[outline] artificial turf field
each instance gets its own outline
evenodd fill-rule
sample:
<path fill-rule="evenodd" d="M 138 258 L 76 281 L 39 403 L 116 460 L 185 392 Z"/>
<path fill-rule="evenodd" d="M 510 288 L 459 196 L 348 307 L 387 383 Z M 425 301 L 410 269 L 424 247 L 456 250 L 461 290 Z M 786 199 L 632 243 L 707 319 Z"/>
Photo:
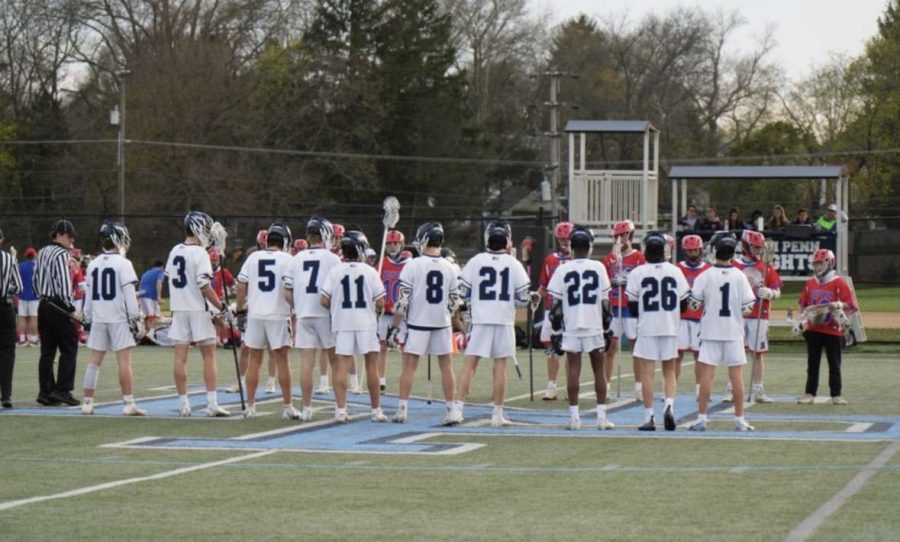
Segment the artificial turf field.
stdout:
<path fill-rule="evenodd" d="M 100 408 L 94 417 L 80 416 L 78 409 L 36 406 L 38 349 L 18 348 L 13 398 L 16 408 L 0 414 L 3 442 L 0 457 L 0 540 L 280 540 L 559 539 L 787 540 L 890 540 L 900 531 L 900 414 L 900 353 L 844 353 L 844 390 L 850 406 L 795 405 L 792 400 L 802 391 L 805 369 L 804 356 L 791 346 L 769 354 L 766 389 L 779 402 L 749 407 L 745 415 L 758 431 L 751 435 L 733 433 L 728 406 L 715 399 L 710 432 L 698 435 L 682 430 L 652 434 L 638 433 L 643 408 L 632 402 L 631 357 L 624 353 L 621 378 L 622 400 L 610 405 L 609 418 L 619 426 L 611 432 L 594 430 L 592 385 L 582 386 L 582 430 L 567 432 L 564 392 L 556 402 L 528 401 L 528 351 L 518 353 L 525 377 L 519 381 L 510 363 L 507 415 L 516 425 L 496 430 L 486 426 L 490 388 L 490 366 L 482 361 L 466 410 L 466 424 L 452 428 L 439 427 L 443 403 L 412 402 L 408 424 L 372 424 L 366 415 L 368 395 L 351 396 L 353 422 L 334 426 L 331 396 L 316 397 L 317 416 L 310 425 L 280 420 L 280 400 L 259 404 L 259 419 L 178 419 L 171 394 L 171 349 L 144 346 L 135 351 L 135 391 L 140 404 L 152 412 L 147 419 L 122 419 L 119 405 Z M 683 371 L 675 414 L 685 423 L 694 416 L 692 366 Z M 114 361 L 108 358 L 101 372 L 97 401 L 119 401 Z M 195 415 L 203 413 L 199 352 L 194 352 L 189 363 Z M 400 361 L 391 353 L 385 411 L 392 415 Z M 220 388 L 235 380 L 231 351 L 218 350 Z M 543 353 L 534 353 L 537 392 L 545 382 Z M 413 394 L 426 395 L 426 363 L 421 363 Z M 81 349 L 76 393 L 78 397 L 88 351 Z M 819 393 L 827 395 L 827 371 L 823 368 Z M 718 373 L 715 391 L 724 388 L 724 371 Z M 586 362 L 581 382 L 594 380 Z M 234 402 L 234 396 L 220 391 L 220 402 Z"/>

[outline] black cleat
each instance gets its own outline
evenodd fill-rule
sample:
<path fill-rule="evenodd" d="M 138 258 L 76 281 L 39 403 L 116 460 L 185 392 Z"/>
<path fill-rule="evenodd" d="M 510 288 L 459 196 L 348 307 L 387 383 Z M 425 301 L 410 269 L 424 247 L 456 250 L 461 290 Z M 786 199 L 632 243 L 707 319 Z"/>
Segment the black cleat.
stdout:
<path fill-rule="evenodd" d="M 2 405 L 2 408 L 7 409 L 12 409 L 13 407 L 12 403 L 10 400 L 6 399 L 1 402 L 0 401 L 0 405 Z"/>
<path fill-rule="evenodd" d="M 52 393 L 50 394 L 39 394 L 36 400 L 39 404 L 46 406 L 58 406 L 59 402 Z"/>
<path fill-rule="evenodd" d="M 640 426 L 639 426 L 638 430 L 641 431 L 655 431 L 655 422 L 654 417 L 651 416 L 651 419 L 647 422 Z"/>
<path fill-rule="evenodd" d="M 380 392 L 381 394 L 385 394 L 386 390 L 386 385 L 382 384 L 381 386 L 380 384 Z"/>
<path fill-rule="evenodd" d="M 664 417 L 664 426 L 666 431 L 674 431 L 676 428 L 676 424 L 674 416 L 672 412 L 672 406 L 667 406 L 665 410 Z"/>
<path fill-rule="evenodd" d="M 51 393 L 50 397 L 58 403 L 62 403 L 71 406 L 77 406 L 81 404 L 80 400 L 74 397 L 70 391 L 63 392 L 58 390 Z"/>

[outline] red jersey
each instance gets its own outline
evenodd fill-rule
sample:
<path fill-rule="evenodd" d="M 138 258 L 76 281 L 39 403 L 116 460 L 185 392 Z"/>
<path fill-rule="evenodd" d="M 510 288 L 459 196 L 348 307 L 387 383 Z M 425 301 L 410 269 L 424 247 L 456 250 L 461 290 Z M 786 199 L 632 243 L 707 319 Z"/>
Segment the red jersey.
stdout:
<path fill-rule="evenodd" d="M 82 300 L 84 297 L 84 291 L 83 284 L 85 280 L 84 272 L 80 266 L 71 271 L 71 276 L 73 288 L 73 298 L 76 300 Z"/>
<path fill-rule="evenodd" d="M 773 265 L 769 265 L 768 271 L 763 282 L 763 275 L 766 271 L 764 261 L 748 261 L 741 258 L 732 259 L 732 265 L 741 270 L 749 280 L 753 292 L 757 299 L 752 308 L 750 313 L 744 316 L 747 318 L 757 318 L 768 319 L 771 302 L 770 300 L 760 300 L 758 294 L 759 287 L 763 285 L 770 289 L 781 289 L 782 283 L 777 271 Z M 762 314 L 760 317 L 760 301 L 762 301 Z"/>
<path fill-rule="evenodd" d="M 701 259 L 694 265 L 685 260 L 677 263 L 677 267 L 682 271 L 687 281 L 689 286 L 693 287 L 695 278 L 712 266 Z M 702 307 L 694 311 L 687 307 L 681 314 L 681 319 L 686 320 L 700 321 L 702 314 Z"/>
<path fill-rule="evenodd" d="M 630 271 L 646 262 L 644 255 L 639 251 L 632 249 L 630 252 L 622 257 L 621 268 L 614 253 L 611 252 L 604 257 L 602 261 L 610 277 L 612 285 L 609 296 L 612 307 L 620 308 L 627 307 L 627 297 L 625 294 L 625 282 Z M 619 295 L 619 288 L 617 284 L 617 279 L 621 284 L 621 289 L 622 295 L 620 299 Z"/>
<path fill-rule="evenodd" d="M 225 283 L 228 287 L 233 287 L 235 283 L 235 280 L 232 273 L 227 268 L 220 268 L 213 271 L 213 277 L 211 282 L 213 289 L 219 298 L 224 300 L 224 292 L 222 282 L 222 273 L 224 269 Z"/>
<path fill-rule="evenodd" d="M 393 314 L 394 306 L 399 296 L 399 278 L 404 266 L 408 260 L 405 259 L 397 261 L 393 260 L 386 255 L 383 260 L 381 275 L 386 294 L 385 299 L 384 313 L 389 315 Z"/>
<path fill-rule="evenodd" d="M 539 285 L 546 291 L 553 274 L 558 267 L 565 261 L 571 260 L 571 254 L 564 254 L 556 252 L 546 256 L 540 274 L 539 281 Z M 545 310 L 549 310 L 552 305 L 552 298 L 549 293 L 545 293 L 544 304 Z"/>
<path fill-rule="evenodd" d="M 807 281 L 799 299 L 801 310 L 811 306 L 827 304 L 836 301 L 841 301 L 845 307 L 845 311 L 854 311 L 859 309 L 854 302 L 854 297 L 849 286 L 841 277 L 834 275 L 834 277 L 823 284 L 814 278 Z M 810 320 L 807 324 L 806 330 L 825 334 L 841 336 L 843 332 L 840 322 L 829 312 L 820 325 L 814 326 Z"/>

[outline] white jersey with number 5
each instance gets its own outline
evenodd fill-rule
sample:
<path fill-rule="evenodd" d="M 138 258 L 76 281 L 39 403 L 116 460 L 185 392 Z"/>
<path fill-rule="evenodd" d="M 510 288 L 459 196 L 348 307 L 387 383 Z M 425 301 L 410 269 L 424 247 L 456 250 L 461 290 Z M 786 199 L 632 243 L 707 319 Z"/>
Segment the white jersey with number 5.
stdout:
<path fill-rule="evenodd" d="M 463 297 L 470 302 L 472 324 L 514 325 L 516 314 L 516 303 L 523 304 L 527 303 L 530 280 L 522 264 L 514 257 L 505 253 L 482 252 L 468 261 L 460 275 L 460 284 Z"/>
<path fill-rule="evenodd" d="M 700 322 L 700 339 L 723 341 L 742 340 L 744 335 L 743 312 L 754 304 L 755 298 L 750 283 L 742 271 L 730 265 L 717 265 L 711 267 L 695 279 L 691 292 L 691 297 L 703 303 L 703 312 Z"/>
<path fill-rule="evenodd" d="M 636 301 L 638 305 L 638 317 L 637 328 L 638 336 L 677 336 L 680 328 L 680 302 L 689 295 L 690 289 L 682 271 L 668 261 L 658 263 L 647 263 L 632 270 L 627 279 L 626 292 L 629 301 Z"/>
<path fill-rule="evenodd" d="M 314 247 L 299 252 L 294 256 L 286 273 L 283 280 L 285 289 L 293 291 L 295 313 L 298 318 L 317 317 L 329 317 L 329 311 L 321 306 L 320 302 L 322 285 L 332 269 L 341 263 L 340 257 L 330 251 L 320 247 Z"/>
<path fill-rule="evenodd" d="M 555 270 L 546 289 L 552 297 L 561 301 L 563 306 L 564 330 L 567 335 L 578 337 L 595 335 L 603 332 L 602 301 L 608 299 L 611 286 L 606 268 L 602 263 L 585 258 L 578 258 L 564 263 Z"/>
<path fill-rule="evenodd" d="M 282 293 L 281 285 L 292 260 L 290 255 L 280 250 L 267 249 L 254 251 L 245 261 L 238 275 L 238 281 L 248 285 L 247 305 L 248 317 L 264 320 L 283 320 L 290 317 L 290 306 Z"/>
<path fill-rule="evenodd" d="M 458 283 L 456 273 L 451 263 L 441 256 L 424 255 L 409 261 L 404 267 L 399 277 L 400 289 L 409 288 L 411 291 L 406 316 L 406 321 L 408 325 L 424 328 L 445 328 L 451 326 L 451 315 L 448 310 L 448 301 L 452 295 L 458 295 Z"/>
<path fill-rule="evenodd" d="M 385 289 L 376 269 L 364 262 L 343 262 L 330 271 L 322 288 L 322 295 L 330 298 L 330 308 L 332 332 L 347 331 L 377 331 L 377 318 L 375 304 L 377 300 L 385 296 Z"/>
<path fill-rule="evenodd" d="M 209 255 L 205 249 L 198 245 L 181 243 L 171 250 L 165 269 L 165 273 L 169 280 L 170 308 L 174 311 L 207 311 L 206 301 L 201 292 L 202 288 L 210 283 L 212 278 L 212 269 Z"/>
<path fill-rule="evenodd" d="M 133 266 L 129 260 L 117 253 L 104 253 L 91 261 L 87 269 L 86 280 L 85 302 L 83 311 L 87 320 L 96 323 L 118 323 L 127 322 L 129 317 L 136 317 L 140 314 L 134 286 L 139 282 Z"/>

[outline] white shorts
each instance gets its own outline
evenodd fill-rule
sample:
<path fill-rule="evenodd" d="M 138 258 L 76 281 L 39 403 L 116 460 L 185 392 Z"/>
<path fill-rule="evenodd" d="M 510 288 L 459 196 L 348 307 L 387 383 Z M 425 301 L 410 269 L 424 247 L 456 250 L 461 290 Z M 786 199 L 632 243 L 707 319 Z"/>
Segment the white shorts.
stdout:
<path fill-rule="evenodd" d="M 105 352 L 113 351 L 114 352 L 135 346 L 136 343 L 127 322 L 119 322 L 117 323 L 93 323 L 87 339 L 87 347 L 93 350 Z"/>
<path fill-rule="evenodd" d="M 248 318 L 246 330 L 242 336 L 244 344 L 249 348 L 260 350 L 269 348 L 275 350 L 291 346 L 290 323 L 289 319 L 281 320 L 266 320 L 255 318 Z"/>
<path fill-rule="evenodd" d="M 549 319 L 549 310 L 544 310 L 544 317 L 541 324 L 540 339 L 541 343 L 548 346 L 551 342 L 552 326 Z"/>
<path fill-rule="evenodd" d="M 334 334 L 331 330 L 331 318 L 327 317 L 305 317 L 297 319 L 297 329 L 294 346 L 301 349 L 329 349 L 335 346 Z"/>
<path fill-rule="evenodd" d="M 740 366 L 746 364 L 746 357 L 742 340 L 721 341 L 715 340 L 702 340 L 698 356 L 698 361 L 705 364 L 715 366 Z"/>
<path fill-rule="evenodd" d="M 695 352 L 699 351 L 700 346 L 699 331 L 699 321 L 681 319 L 677 344 L 678 351 L 682 352 L 690 350 Z"/>
<path fill-rule="evenodd" d="M 141 297 L 140 300 L 140 309 L 142 314 L 149 317 L 157 317 L 161 315 L 160 307 L 158 301 L 153 299 Z"/>
<path fill-rule="evenodd" d="M 563 352 L 571 352 L 575 353 L 590 352 L 599 349 L 603 351 L 605 344 L 603 334 L 598 332 L 597 334 L 585 336 L 572 336 L 563 332 L 562 345 Z"/>
<path fill-rule="evenodd" d="M 452 353 L 452 327 L 430 330 L 408 329 L 406 339 L 403 352 L 421 356 L 426 354 L 441 355 L 446 355 Z"/>
<path fill-rule="evenodd" d="M 465 355 L 496 359 L 514 356 L 516 352 L 515 329 L 513 325 L 481 324 L 473 324 L 469 337 Z"/>
<path fill-rule="evenodd" d="M 18 306 L 18 315 L 21 317 L 36 317 L 37 315 L 39 300 L 20 300 Z"/>
<path fill-rule="evenodd" d="M 351 356 L 373 352 L 380 352 L 380 346 L 377 335 L 375 331 L 339 331 L 335 333 L 335 351 L 337 355 Z"/>
<path fill-rule="evenodd" d="M 215 343 L 217 337 L 217 333 L 212 321 L 209 311 L 174 311 L 169 331 L 169 339 L 174 343 L 178 343 L 185 344 L 193 342 L 201 344 Z"/>
<path fill-rule="evenodd" d="M 379 341 L 384 342 L 386 339 L 388 326 L 392 323 L 393 318 L 392 314 L 383 314 L 378 316 L 377 331 Z M 407 332 L 406 322 L 401 320 L 399 327 L 400 330 L 399 337 L 403 337 Z"/>
<path fill-rule="evenodd" d="M 744 343 L 749 351 L 763 353 L 768 352 L 768 335 L 769 319 L 758 319 L 744 318 Z M 757 324 L 759 324 L 758 335 L 757 341 Z"/>
<path fill-rule="evenodd" d="M 624 327 L 626 337 L 633 342 L 637 337 L 637 318 L 628 317 L 628 316 L 621 317 L 614 315 L 610 326 L 613 332 L 613 336 L 617 338 L 621 337 L 622 333 L 622 327 Z"/>
<path fill-rule="evenodd" d="M 673 336 L 643 336 L 636 342 L 632 353 L 633 357 L 640 358 L 652 361 L 664 361 L 673 359 L 677 357 L 677 337 Z"/>

